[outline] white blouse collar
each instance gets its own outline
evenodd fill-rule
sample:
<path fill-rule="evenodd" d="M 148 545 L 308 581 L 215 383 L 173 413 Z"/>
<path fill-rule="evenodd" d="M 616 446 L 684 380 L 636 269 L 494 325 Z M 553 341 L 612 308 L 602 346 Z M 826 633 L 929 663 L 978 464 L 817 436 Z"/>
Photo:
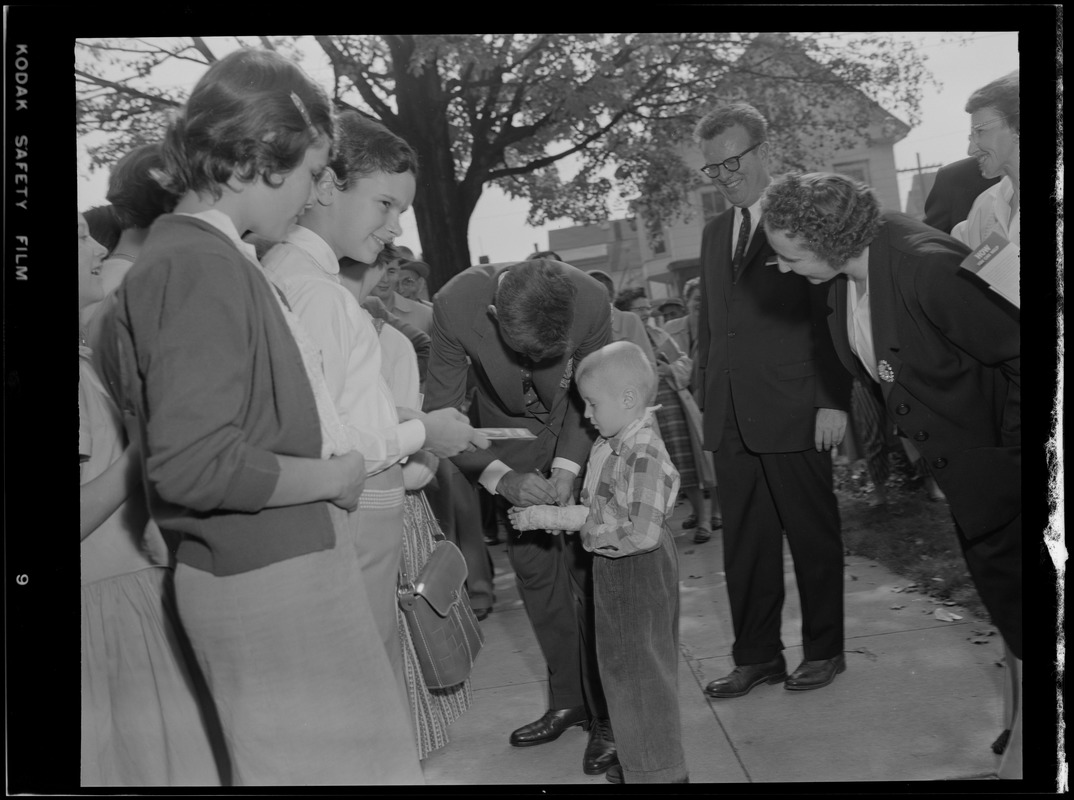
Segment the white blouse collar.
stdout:
<path fill-rule="evenodd" d="M 332 248 L 321 236 L 310 229 L 295 223 L 289 230 L 284 240 L 300 248 L 309 254 L 318 268 L 331 275 L 339 275 L 339 262 Z"/>

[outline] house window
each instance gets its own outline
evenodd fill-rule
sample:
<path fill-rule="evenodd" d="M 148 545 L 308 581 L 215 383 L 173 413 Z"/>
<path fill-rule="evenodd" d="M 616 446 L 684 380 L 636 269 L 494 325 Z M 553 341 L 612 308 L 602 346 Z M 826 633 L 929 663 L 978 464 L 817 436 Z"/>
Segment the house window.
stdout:
<path fill-rule="evenodd" d="M 719 214 L 726 210 L 727 206 L 726 200 L 722 194 L 716 190 L 701 191 L 701 196 L 703 216 L 703 223 L 706 224 Z"/>
<path fill-rule="evenodd" d="M 833 165 L 834 171 L 870 186 L 872 185 L 868 161 L 863 160 L 861 161 L 849 162 Z"/>

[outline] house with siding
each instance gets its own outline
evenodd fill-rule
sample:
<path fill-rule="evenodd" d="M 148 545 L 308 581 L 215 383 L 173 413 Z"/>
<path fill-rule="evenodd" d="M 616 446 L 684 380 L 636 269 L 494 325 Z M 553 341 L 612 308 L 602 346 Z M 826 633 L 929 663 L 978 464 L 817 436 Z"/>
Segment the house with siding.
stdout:
<path fill-rule="evenodd" d="M 636 221 L 626 219 L 615 219 L 596 224 L 573 226 L 549 231 L 549 249 L 555 252 L 564 261 L 582 270 L 601 269 L 609 274 L 618 289 L 645 284 L 641 255 L 641 240 L 638 235 Z"/>

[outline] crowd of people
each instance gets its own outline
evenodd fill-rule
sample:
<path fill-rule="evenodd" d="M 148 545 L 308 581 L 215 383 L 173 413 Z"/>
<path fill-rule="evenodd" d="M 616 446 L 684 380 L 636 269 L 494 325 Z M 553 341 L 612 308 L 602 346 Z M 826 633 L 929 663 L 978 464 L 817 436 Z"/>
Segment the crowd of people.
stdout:
<path fill-rule="evenodd" d="M 440 537 L 456 542 L 466 559 L 468 600 L 480 620 L 494 609 L 489 527 L 503 526 L 510 566 L 548 671 L 548 708 L 507 736 L 513 747 L 539 746 L 578 724 L 588 730 L 581 771 L 619 783 L 688 782 L 678 697 L 679 575 L 671 516 L 681 495 L 693 512 L 683 525 L 700 546 L 720 531 L 734 636 L 734 670 L 704 687 L 710 699 L 740 698 L 765 682 L 796 691 L 822 689 L 844 671 L 843 548 L 830 457 L 846 435 L 853 385 L 870 435 L 908 438 L 951 509 L 968 568 L 1007 648 L 1009 675 L 999 777 L 1021 776 L 1021 564 L 1019 314 L 1016 305 L 962 265 L 970 251 L 996 232 L 1018 246 L 1018 73 L 989 84 L 970 98 L 971 156 L 983 180 L 938 179 L 925 223 L 882 210 L 870 188 L 834 173 L 772 175 L 766 118 L 745 102 L 707 109 L 695 131 L 706 174 L 732 207 L 705 226 L 699 273 L 678 297 L 654 299 L 600 270 L 580 271 L 551 252 L 465 269 L 430 296 L 430 265 L 394 243 L 419 182 L 420 160 L 407 141 L 354 111 L 335 113 L 325 91 L 292 62 L 273 51 L 244 48 L 212 64 L 156 142 L 130 152 L 112 168 L 106 205 L 78 214 L 80 478 L 82 569 L 82 784 L 90 787 L 421 784 L 423 759 L 449 742 L 448 729 L 474 702 L 469 679 L 435 690 L 423 681 L 414 635 L 398 603 L 400 573 L 418 575 Z M 803 662 L 788 672 L 781 639 L 784 537 L 790 548 L 802 603 Z M 492 440 L 489 428 L 524 429 L 523 435 Z"/>

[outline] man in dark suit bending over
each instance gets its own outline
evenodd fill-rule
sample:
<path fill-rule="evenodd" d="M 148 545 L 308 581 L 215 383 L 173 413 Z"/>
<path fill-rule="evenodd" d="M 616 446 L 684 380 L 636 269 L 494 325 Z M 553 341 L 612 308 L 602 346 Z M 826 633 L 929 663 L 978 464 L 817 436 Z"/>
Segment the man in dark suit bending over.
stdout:
<path fill-rule="evenodd" d="M 724 515 L 724 560 L 734 633 L 734 671 L 706 685 L 705 694 L 718 698 L 740 697 L 761 683 L 784 683 L 786 689 L 805 690 L 826 686 L 846 667 L 843 652 L 843 550 L 838 509 L 832 483 L 831 448 L 843 440 L 851 379 L 836 357 L 824 319 L 825 299 L 805 279 L 780 273 L 760 222 L 760 196 L 770 181 L 766 120 L 752 105 L 737 103 L 717 108 L 703 117 L 695 132 L 705 161 L 704 172 L 733 207 L 709 222 L 702 240 L 698 361 L 705 448 L 714 450 L 719 499 Z M 788 677 L 780 632 L 784 587 L 782 546 L 785 533 L 792 557 L 801 601 L 804 660 Z"/>
<path fill-rule="evenodd" d="M 462 406 L 470 369 L 477 388 L 470 413 L 475 426 L 527 428 L 537 439 L 494 441 L 488 450 L 452 459 L 462 472 L 508 506 L 573 503 L 575 478 L 585 463 L 596 432 L 584 419 L 584 406 L 572 381 L 574 365 L 610 341 L 610 314 L 606 291 L 598 282 L 573 267 L 545 257 L 516 263 L 474 266 L 456 276 L 436 294 L 433 312 L 432 347 L 426 384 L 425 410 Z M 511 733 L 510 743 L 521 748 L 557 739 L 567 727 L 583 724 L 591 730 L 582 765 L 587 774 L 601 774 L 618 761 L 597 666 L 593 630 L 591 555 L 582 548 L 578 536 L 555 536 L 542 531 L 508 531 L 508 552 L 524 605 L 548 666 L 550 708 L 541 718 Z"/>

